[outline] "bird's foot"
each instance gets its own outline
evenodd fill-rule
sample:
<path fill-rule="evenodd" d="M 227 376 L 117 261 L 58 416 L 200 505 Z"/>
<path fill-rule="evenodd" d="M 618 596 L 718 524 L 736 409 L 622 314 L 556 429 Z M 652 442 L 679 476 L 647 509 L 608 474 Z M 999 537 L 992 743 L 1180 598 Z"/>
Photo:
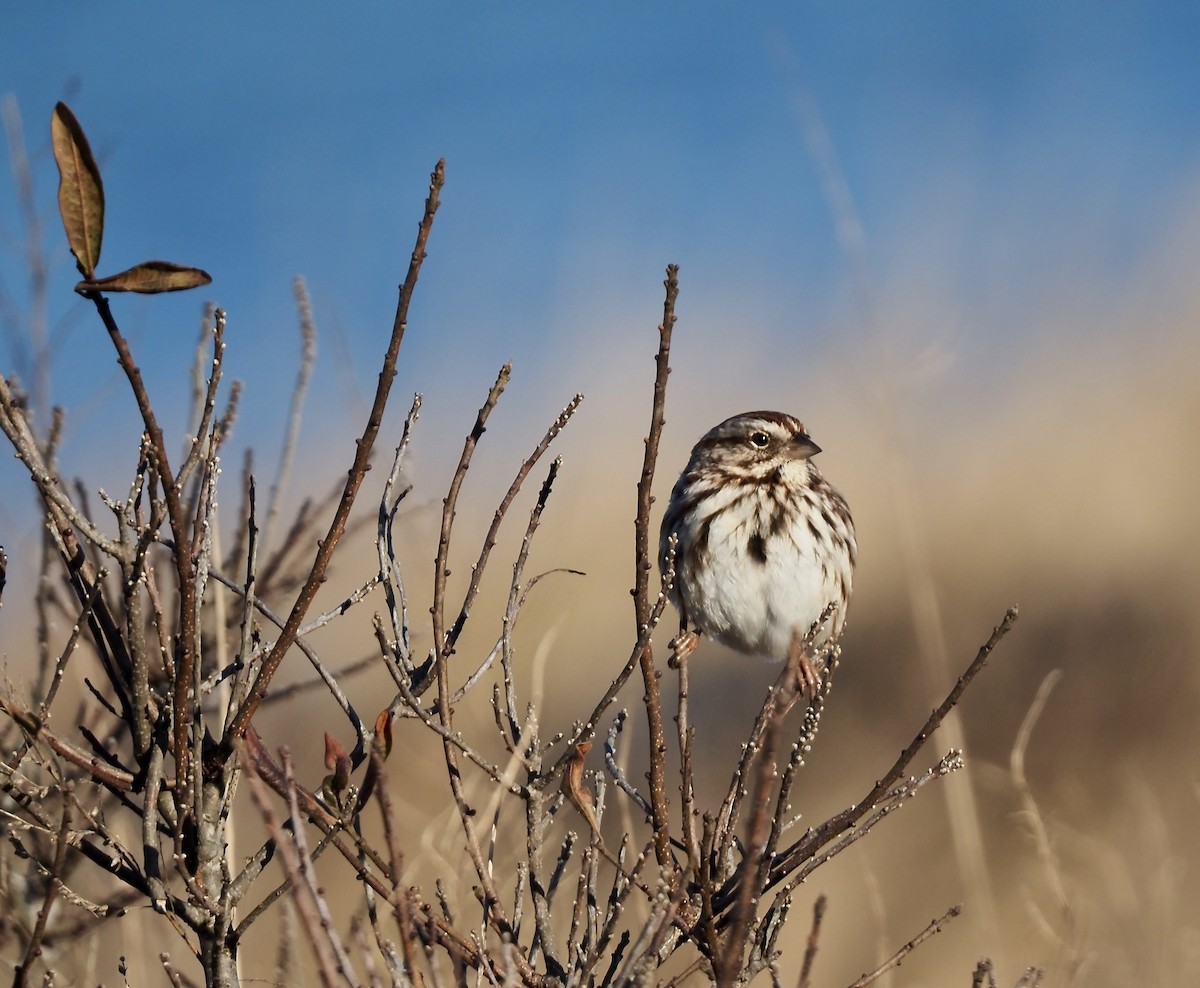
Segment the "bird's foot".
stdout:
<path fill-rule="evenodd" d="M 668 646 L 671 650 L 671 654 L 668 660 L 668 666 L 673 669 L 678 669 L 681 662 L 694 652 L 699 642 L 700 634 L 691 630 L 681 630 L 678 636 L 671 640 Z"/>
<path fill-rule="evenodd" d="M 807 654 L 802 654 L 799 659 L 796 671 L 798 683 L 802 692 L 811 700 L 815 699 L 821 683 L 820 673 Z"/>

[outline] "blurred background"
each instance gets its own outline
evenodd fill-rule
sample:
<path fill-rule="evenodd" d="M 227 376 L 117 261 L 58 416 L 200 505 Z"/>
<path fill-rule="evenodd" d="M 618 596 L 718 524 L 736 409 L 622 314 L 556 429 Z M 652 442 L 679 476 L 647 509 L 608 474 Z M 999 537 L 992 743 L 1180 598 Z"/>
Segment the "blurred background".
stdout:
<path fill-rule="evenodd" d="M 1013 603 L 1022 618 L 926 760 L 961 742 L 970 768 L 924 794 L 810 882 L 831 895 L 816 983 L 846 984 L 960 900 L 965 915 L 909 959 L 890 984 L 967 984 L 978 957 L 993 956 L 1003 984 L 1042 966 L 1049 984 L 1187 984 L 1200 978 L 1199 648 L 1200 321 L 1200 8 L 1192 4 L 868 3 L 860 5 L 584 4 L 246 4 L 216 2 L 190 15 L 162 5 L 8 9 L 0 37 L 0 92 L 12 168 L 0 169 L 0 327 L 4 370 L 34 389 L 35 408 L 67 407 L 61 469 L 95 489 L 127 486 L 141 430 L 101 326 L 71 289 L 77 278 L 57 220 L 48 117 L 64 99 L 83 123 L 104 176 L 108 203 L 102 275 L 153 257 L 204 267 L 215 279 L 204 293 L 113 300 L 165 424 L 183 444 L 191 363 L 206 298 L 228 310 L 226 373 L 246 384 L 226 479 L 249 446 L 264 477 L 277 463 L 300 348 L 291 282 L 306 277 L 319 335 L 317 364 L 291 498 L 324 491 L 343 476 L 372 393 L 432 166 L 444 156 L 448 178 L 411 318 L 382 447 L 394 446 L 412 391 L 426 397 L 408 471 L 415 487 L 404 522 L 414 598 L 426 590 L 441 498 L 462 441 L 501 362 L 514 361 L 513 381 L 492 420 L 458 513 L 462 575 L 518 462 L 574 392 L 588 396 L 557 448 L 566 460 L 530 570 L 570 565 L 589 575 L 548 579 L 531 599 L 519 642 L 559 727 L 582 715 L 629 652 L 634 492 L 648 414 L 665 264 L 682 266 L 659 503 L 697 437 L 729 414 L 759 406 L 797 413 L 824 449 L 819 464 L 854 508 L 862 555 L 839 680 L 796 802 L 810 824 L 863 797 Z M 701 758 L 716 793 L 774 670 L 707 645 L 694 662 L 693 719 L 702 726 Z M 11 458 L 0 463 L 0 539 L 11 561 L 0 640 L 8 677 L 21 680 L 39 528 L 29 481 Z M 465 651 L 491 644 L 512 555 L 497 559 Z M 1009 768 L 1019 729 L 1054 669 L 1024 760 L 1035 819 Z M 370 546 L 344 556 L 327 600 L 371 571 Z M 352 660 L 372 649 L 363 617 L 329 643 Z M 270 741 L 320 751 L 290 716 L 272 721 Z M 808 917 L 798 916 L 785 973 L 797 971 Z M 30 257 L 49 258 L 44 297 L 31 281 Z M 353 687 L 368 703 L 387 683 L 364 676 Z M 413 811 L 430 847 L 439 826 Z M 112 929 L 137 939 L 136 916 Z"/>

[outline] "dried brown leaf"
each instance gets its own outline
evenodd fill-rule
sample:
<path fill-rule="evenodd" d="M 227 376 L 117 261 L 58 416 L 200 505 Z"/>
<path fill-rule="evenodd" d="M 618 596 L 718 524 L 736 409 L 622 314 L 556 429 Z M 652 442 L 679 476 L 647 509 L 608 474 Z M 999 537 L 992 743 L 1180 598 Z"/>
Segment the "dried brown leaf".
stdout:
<path fill-rule="evenodd" d="M 565 794 L 595 832 L 599 833 L 599 824 L 596 816 L 594 799 L 590 790 L 585 786 L 584 771 L 586 757 L 592 746 L 592 742 L 586 741 L 575 745 L 565 769 L 562 787 Z"/>
<path fill-rule="evenodd" d="M 80 294 L 95 292 L 132 292 L 151 294 L 185 290 L 210 284 L 212 280 L 208 273 L 200 269 L 163 261 L 148 261 L 114 275 L 100 279 L 83 280 L 75 286 L 75 291 Z"/>
<path fill-rule="evenodd" d="M 52 115 L 51 130 L 53 152 L 60 172 L 60 182 L 58 194 L 60 212 L 69 245 L 79 264 L 82 273 L 88 278 L 93 276 L 100 257 L 104 217 L 104 195 L 100 173 L 83 130 L 66 103 L 58 102 Z"/>
<path fill-rule="evenodd" d="M 384 708 L 377 717 L 375 723 L 375 738 L 381 743 L 382 756 L 385 760 L 391 752 L 393 743 L 392 724 L 392 717 L 389 708 Z"/>
<path fill-rule="evenodd" d="M 334 770 L 341 761 L 349 761 L 348 752 L 342 743 L 327 732 L 324 732 L 324 743 L 325 749 L 324 762 L 327 769 Z"/>

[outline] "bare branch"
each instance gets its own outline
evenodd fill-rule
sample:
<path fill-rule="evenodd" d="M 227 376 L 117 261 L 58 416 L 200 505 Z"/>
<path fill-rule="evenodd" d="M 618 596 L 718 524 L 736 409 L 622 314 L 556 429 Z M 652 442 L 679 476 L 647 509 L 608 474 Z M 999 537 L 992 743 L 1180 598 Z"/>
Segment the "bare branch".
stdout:
<path fill-rule="evenodd" d="M 270 545 L 270 536 L 284 495 L 290 481 L 292 465 L 299 436 L 304 407 L 315 363 L 316 353 L 316 330 L 310 299 L 304 277 L 297 276 L 292 284 L 299 318 L 301 337 L 301 358 L 296 380 L 291 392 L 286 432 L 276 476 L 269 493 L 267 515 L 263 527 L 262 537 L 264 545 Z"/>
<path fill-rule="evenodd" d="M 644 459 L 637 490 L 637 514 L 635 522 L 635 584 L 633 590 L 636 625 L 639 636 L 650 621 L 651 609 L 649 578 L 654 554 L 651 549 L 650 516 L 653 501 L 652 486 L 663 425 L 672 330 L 676 319 L 674 309 L 678 290 L 678 265 L 668 265 L 663 320 L 659 327 L 659 342 L 650 426 L 645 445 Z M 638 658 L 643 677 L 650 749 L 650 792 L 655 834 L 655 849 L 660 868 L 675 876 L 676 869 L 670 851 L 669 807 L 666 791 L 666 742 L 659 686 L 659 675 L 654 666 L 653 656 L 648 640 Z"/>
<path fill-rule="evenodd" d="M 286 653 L 296 639 L 297 633 L 323 579 L 333 552 L 345 530 L 353 503 L 369 465 L 372 450 L 381 425 L 395 371 L 399 350 L 407 324 L 408 309 L 425 255 L 425 250 L 444 179 L 444 162 L 439 161 L 432 175 L 424 216 L 420 225 L 407 276 L 401 288 L 392 334 L 381 368 L 374 402 L 336 511 L 327 535 L 320 544 L 307 581 L 299 595 L 276 643 L 265 660 L 244 702 L 226 731 L 221 743 L 222 753 L 227 758 L 235 740 L 243 735 Z"/>
<path fill-rule="evenodd" d="M 880 800 L 903 775 L 909 764 L 948 712 L 956 705 L 966 689 L 986 664 L 992 652 L 1017 620 L 1017 608 L 1008 609 L 1003 619 L 943 701 L 930 715 L 925 723 L 889 770 L 858 803 L 836 815 L 791 845 L 778 855 L 772 864 L 768 888 L 777 883 L 834 837 L 852 826 L 875 806 Z"/>
<path fill-rule="evenodd" d="M 37 915 L 35 926 L 28 940 L 23 961 L 17 966 L 13 982 L 14 988 L 23 988 L 27 985 L 32 964 L 42 953 L 42 944 L 51 908 L 62 885 L 69 832 L 71 828 L 71 806 L 73 798 L 73 789 L 68 782 L 62 790 L 63 801 L 61 821 L 55 843 L 55 852 L 49 875 L 43 903 Z"/>
<path fill-rule="evenodd" d="M 899 949 L 881 965 L 869 974 L 865 974 L 851 984 L 848 988 L 865 988 L 887 973 L 900 965 L 904 958 L 923 942 L 941 931 L 947 924 L 961 913 L 962 905 L 953 906 L 941 917 L 932 921 L 918 934 Z"/>

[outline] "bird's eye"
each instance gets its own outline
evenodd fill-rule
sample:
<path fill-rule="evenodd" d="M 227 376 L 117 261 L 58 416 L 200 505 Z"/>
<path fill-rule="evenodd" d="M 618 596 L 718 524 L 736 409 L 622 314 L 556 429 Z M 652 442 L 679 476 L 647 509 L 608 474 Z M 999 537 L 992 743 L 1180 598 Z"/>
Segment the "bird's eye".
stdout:
<path fill-rule="evenodd" d="M 769 445 L 770 439 L 766 433 L 760 431 L 756 431 L 749 436 L 750 443 L 758 449 L 764 449 Z"/>

